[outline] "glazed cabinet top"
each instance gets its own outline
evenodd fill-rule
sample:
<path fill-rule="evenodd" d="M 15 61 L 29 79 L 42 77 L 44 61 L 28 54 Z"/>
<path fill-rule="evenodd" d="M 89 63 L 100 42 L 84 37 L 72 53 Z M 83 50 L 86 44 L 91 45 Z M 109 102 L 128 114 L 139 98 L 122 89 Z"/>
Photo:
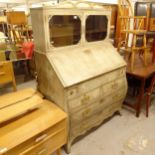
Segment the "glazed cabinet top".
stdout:
<path fill-rule="evenodd" d="M 60 48 L 64 51 L 73 46 L 76 48 L 78 46 L 80 47 L 88 44 L 89 47 L 91 43 L 95 41 L 103 41 L 109 38 L 110 25 L 111 13 L 111 9 L 108 7 L 89 3 L 83 2 L 75 4 L 71 4 L 71 2 L 70 2 L 66 4 L 64 4 L 60 3 L 59 5 L 51 6 L 46 6 L 38 8 L 31 8 L 31 15 L 33 32 L 35 45 L 36 50 L 42 52 L 46 53 L 47 52 L 52 52 Z"/>

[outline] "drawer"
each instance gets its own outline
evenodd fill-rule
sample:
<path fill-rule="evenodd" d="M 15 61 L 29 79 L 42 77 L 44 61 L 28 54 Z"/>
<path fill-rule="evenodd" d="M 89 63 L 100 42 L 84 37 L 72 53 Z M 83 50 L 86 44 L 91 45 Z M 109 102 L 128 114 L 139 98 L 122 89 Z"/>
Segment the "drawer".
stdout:
<path fill-rule="evenodd" d="M 13 72 L 12 65 L 11 63 L 0 63 L 0 83 L 6 83 L 12 81 L 13 77 L 11 76 L 13 76 Z"/>
<path fill-rule="evenodd" d="M 87 92 L 95 89 L 101 86 L 102 85 L 103 85 L 112 81 L 116 80 L 121 77 L 126 77 L 126 72 L 125 68 L 120 68 L 122 69 L 118 69 L 114 71 L 110 72 L 90 80 L 86 81 L 75 86 L 68 89 L 67 90 L 67 97 L 69 100 L 75 98 L 79 97 L 80 96 L 84 93 L 88 93 Z"/>
<path fill-rule="evenodd" d="M 98 103 L 98 105 L 100 108 L 104 108 L 120 100 L 123 100 L 125 98 L 126 94 L 126 90 L 122 87 L 123 88 L 119 90 L 121 91 L 116 91 L 113 93 L 105 97 L 102 97 Z"/>
<path fill-rule="evenodd" d="M 112 94 L 116 91 L 120 91 L 120 90 L 125 88 L 126 90 L 127 84 L 126 79 L 127 78 L 123 77 L 119 79 L 118 79 L 104 85 L 102 85 L 101 90 L 101 97 L 104 97 L 108 95 Z"/>
<path fill-rule="evenodd" d="M 125 68 L 122 68 L 108 73 L 106 73 L 103 75 L 91 80 L 86 82 L 82 84 L 81 83 L 80 92 L 88 92 L 86 91 L 91 90 L 101 86 L 102 85 L 106 84 L 112 81 L 119 79 L 121 77 L 126 76 Z"/>
<path fill-rule="evenodd" d="M 38 134 L 32 138 L 28 140 L 25 142 L 24 142 L 20 145 L 14 148 L 7 153 L 9 155 L 16 155 L 24 151 L 25 150 L 26 150 L 30 147 L 37 144 L 38 143 L 42 142 L 43 141 L 49 137 L 49 136 L 57 133 L 57 131 L 61 131 L 63 129 L 65 132 L 66 130 L 66 124 L 67 124 L 66 120 L 64 120 L 62 121 L 48 129 Z"/>
<path fill-rule="evenodd" d="M 75 99 L 73 99 L 68 102 L 70 111 L 70 113 L 74 113 L 73 114 L 80 109 L 84 108 L 94 102 L 98 100 L 100 96 L 99 97 L 100 93 L 100 89 L 98 88 L 85 94 Z"/>
<path fill-rule="evenodd" d="M 115 112 L 121 109 L 122 104 L 122 100 L 120 100 L 116 102 L 111 104 L 111 105 L 108 106 L 103 109 L 99 109 L 101 110 L 99 111 L 98 112 L 87 119 L 86 120 L 82 120 L 78 125 L 73 125 L 72 128 L 71 132 L 71 136 L 74 140 L 74 137 L 77 137 L 77 135 L 80 135 L 84 133 L 94 127 L 100 124 L 106 119 L 109 117 Z"/>
<path fill-rule="evenodd" d="M 7 73 L 8 71 L 11 75 L 12 74 L 11 70 L 12 72 L 12 64 L 13 63 L 9 62 L 4 63 L 6 62 L 1 63 L 0 61 L 0 71 L 5 72 Z"/>
<path fill-rule="evenodd" d="M 67 139 L 66 136 L 66 131 L 62 129 L 62 130 L 57 131 L 55 134 L 52 134 L 46 138 L 42 141 L 37 144 L 30 147 L 28 149 L 18 155 L 48 155 L 52 153 L 65 144 Z"/>
<path fill-rule="evenodd" d="M 110 106 L 116 102 L 121 101 L 120 103 L 121 105 L 125 97 L 125 93 L 126 94 L 123 88 L 122 88 L 120 92 L 116 91 L 112 94 L 109 95 L 104 98 L 99 99 L 95 102 L 83 108 L 75 113 L 75 111 L 72 115 L 71 113 L 71 125 L 74 126 L 78 125 L 81 121 L 88 119 L 88 118 L 93 116 L 100 111 L 105 109 Z"/>

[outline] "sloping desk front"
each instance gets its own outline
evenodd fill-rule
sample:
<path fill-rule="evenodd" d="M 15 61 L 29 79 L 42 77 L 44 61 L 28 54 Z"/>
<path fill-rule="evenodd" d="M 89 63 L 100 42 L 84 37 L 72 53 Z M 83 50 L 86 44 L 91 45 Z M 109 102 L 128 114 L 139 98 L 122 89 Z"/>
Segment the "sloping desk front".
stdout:
<path fill-rule="evenodd" d="M 141 104 L 142 101 L 144 96 L 144 92 L 146 80 L 154 74 L 155 74 L 155 64 L 153 64 L 151 59 L 151 55 L 148 55 L 147 60 L 148 64 L 145 66 L 142 60 L 140 59 L 142 58 L 137 58 L 136 62 L 135 63 L 134 69 L 132 71 L 130 67 L 130 62 L 127 62 L 128 66 L 127 67 L 127 76 L 130 76 L 139 80 L 140 82 L 139 95 L 138 93 L 137 99 L 135 104 L 131 104 L 126 102 L 126 100 L 124 103 L 132 108 L 134 108 L 136 111 L 136 115 L 138 118 L 140 114 Z"/>

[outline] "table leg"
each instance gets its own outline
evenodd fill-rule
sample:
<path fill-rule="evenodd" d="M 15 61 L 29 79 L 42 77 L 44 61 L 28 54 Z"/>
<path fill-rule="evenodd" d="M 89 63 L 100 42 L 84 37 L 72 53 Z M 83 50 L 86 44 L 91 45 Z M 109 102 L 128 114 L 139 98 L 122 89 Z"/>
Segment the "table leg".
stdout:
<path fill-rule="evenodd" d="M 29 69 L 29 65 L 28 62 L 29 64 L 28 60 L 24 60 L 23 64 L 24 62 L 25 75 L 25 79 L 27 79 L 30 75 Z"/>
<path fill-rule="evenodd" d="M 61 155 L 61 148 L 59 148 L 56 152 L 57 155 Z"/>
<path fill-rule="evenodd" d="M 154 38 L 152 49 L 152 63 L 154 63 L 155 61 L 155 40 Z"/>
<path fill-rule="evenodd" d="M 138 118 L 140 114 L 141 104 L 141 103 L 143 99 L 144 93 L 145 83 L 145 79 L 142 79 L 141 82 L 139 93 L 138 97 L 138 101 L 136 105 L 136 115 Z"/>

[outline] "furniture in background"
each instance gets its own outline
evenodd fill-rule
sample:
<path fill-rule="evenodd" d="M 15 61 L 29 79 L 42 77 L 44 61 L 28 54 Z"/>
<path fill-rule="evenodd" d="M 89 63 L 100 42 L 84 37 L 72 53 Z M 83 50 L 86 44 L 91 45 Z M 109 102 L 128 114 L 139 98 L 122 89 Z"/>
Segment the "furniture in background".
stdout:
<path fill-rule="evenodd" d="M 136 2 L 135 5 L 135 15 L 138 16 L 146 16 L 147 18 L 148 27 L 147 28 L 148 31 L 155 31 L 155 3 L 153 2 Z"/>
<path fill-rule="evenodd" d="M 134 66 L 134 61 L 136 53 L 138 52 L 140 53 L 138 54 L 143 56 L 144 63 L 145 65 L 147 64 L 146 59 L 147 50 L 146 33 L 147 33 L 146 28 L 147 27 L 146 22 L 146 17 L 144 16 L 138 16 L 138 17 L 133 15 L 133 10 L 131 4 L 132 3 L 128 0 L 120 0 L 119 3 L 119 10 L 120 28 L 120 36 L 118 46 L 118 50 L 119 52 L 123 52 L 122 54 L 126 57 L 127 53 L 129 56 L 129 58 L 131 62 L 131 70 L 133 70 Z M 129 16 L 125 16 L 124 13 L 124 8 L 126 9 L 128 6 Z M 126 2 L 126 4 L 124 7 L 124 3 L 122 2 Z"/>
<path fill-rule="evenodd" d="M 12 83 L 13 87 L 13 90 L 16 91 L 17 90 L 16 85 L 14 73 L 12 63 L 10 62 L 5 61 L 1 61 L 0 64 L 0 85 L 8 83 Z"/>
<path fill-rule="evenodd" d="M 0 15 L 0 32 L 3 32 L 5 35 L 6 37 L 8 32 L 7 29 L 7 20 L 6 16 L 4 16 Z"/>
<path fill-rule="evenodd" d="M 151 96 L 153 92 L 154 94 L 155 82 L 155 73 L 154 73 L 150 81 L 149 80 L 150 83 L 146 91 L 146 117 L 150 116 L 149 115 L 149 109 L 151 102 Z"/>
<path fill-rule="evenodd" d="M 25 12 L 19 11 L 10 11 L 12 12 L 7 12 L 6 15 L 7 17 L 8 31 L 9 40 L 14 43 L 16 44 L 20 44 L 24 42 L 25 41 L 31 41 L 32 39 L 32 30 L 30 26 L 29 26 L 27 22 L 27 18 L 25 14 Z"/>
<path fill-rule="evenodd" d="M 124 1 L 126 0 L 119 0 L 118 2 L 119 4 L 117 10 L 117 16 L 116 27 L 116 31 L 115 36 L 114 45 L 117 47 L 120 41 L 121 27 L 122 29 L 123 25 L 121 25 L 121 22 L 120 17 L 122 16 L 126 16 L 126 17 L 130 16 L 129 12 L 131 5 L 132 4 L 128 3 L 128 0 Z"/>
<path fill-rule="evenodd" d="M 31 69 L 29 64 L 32 59 L 34 50 L 34 43 L 32 42 L 24 42 L 24 44 L 23 42 L 19 48 L 17 45 L 8 43 L 9 44 L 0 44 L 1 49 L 0 52 L 0 60 L 2 61 L 6 61 L 6 60 L 11 62 L 13 63 L 15 68 L 17 67 L 16 64 L 19 66 L 23 66 L 24 68 L 25 73 L 25 77 L 29 77 L 31 75 L 30 72 Z M 35 72 L 35 67 L 34 70 Z"/>
<path fill-rule="evenodd" d="M 120 42 L 118 46 L 118 51 L 122 53 L 123 56 L 124 54 L 125 59 L 130 59 L 131 63 L 131 70 L 135 69 L 134 68 L 135 56 L 136 55 L 140 58 L 141 55 L 143 58 L 144 64 L 147 65 L 146 56 L 146 55 L 148 51 L 147 43 L 146 39 L 146 35 L 147 31 L 143 29 L 141 29 L 141 27 L 144 22 L 145 17 L 140 19 L 135 17 L 122 17 L 121 19 L 125 26 L 126 23 L 126 26 L 121 31 L 121 35 Z M 130 28 L 130 24 L 128 24 L 132 22 L 133 19 L 133 28 Z M 130 42 L 130 38 L 131 40 L 132 38 L 131 43 Z M 130 37 L 131 35 L 131 38 Z"/>
<path fill-rule="evenodd" d="M 154 39 L 152 47 L 153 56 L 152 57 L 152 61 L 154 64 L 155 60 L 155 36 Z"/>
<path fill-rule="evenodd" d="M 34 154 L 41 155 L 41 154 L 48 155 L 54 152 L 58 155 L 61 155 L 61 148 L 67 141 L 67 117 L 66 113 L 61 110 L 53 103 L 47 100 L 43 100 L 40 94 L 34 90 L 30 89 L 25 89 L 15 93 L 11 93 L 6 95 L 0 96 L 0 100 L 1 104 L 0 113 L 8 117 L 7 113 L 11 114 L 19 112 L 21 115 L 15 118 L 11 118 L 7 121 L 0 123 L 0 155 L 26 155 L 30 155 Z M 3 99 L 6 102 L 2 102 Z M 26 110 L 28 112 L 25 112 L 25 108 Z"/>
<path fill-rule="evenodd" d="M 134 103 L 130 103 L 132 102 L 130 101 L 125 100 L 124 104 L 127 105 L 132 108 L 135 109 L 136 113 L 136 116 L 139 117 L 140 113 L 141 105 L 144 98 L 145 92 L 146 81 L 150 78 L 155 75 L 155 64 L 152 64 L 151 58 L 152 60 L 152 56 L 153 55 L 149 54 L 147 56 L 148 61 L 148 65 L 146 67 L 144 64 L 141 60 L 137 58 L 135 62 L 135 64 L 134 71 L 131 70 L 130 65 L 131 62 L 129 61 L 127 61 L 128 66 L 127 67 L 127 74 L 128 78 L 138 79 L 136 80 L 138 80 L 140 84 L 138 84 L 138 94 L 136 96 L 136 101 L 135 99 Z M 155 82 L 153 80 L 151 85 L 150 83 L 147 87 L 147 95 L 149 95 L 152 91 L 152 87 L 154 83 Z M 147 96 L 146 108 L 146 116 L 148 116 L 148 108 L 150 103 L 149 102 L 149 96 Z M 137 81 L 134 85 L 135 88 L 137 84 Z M 130 83 L 129 86 L 130 88 Z M 154 76 L 153 79 L 154 80 Z"/>

